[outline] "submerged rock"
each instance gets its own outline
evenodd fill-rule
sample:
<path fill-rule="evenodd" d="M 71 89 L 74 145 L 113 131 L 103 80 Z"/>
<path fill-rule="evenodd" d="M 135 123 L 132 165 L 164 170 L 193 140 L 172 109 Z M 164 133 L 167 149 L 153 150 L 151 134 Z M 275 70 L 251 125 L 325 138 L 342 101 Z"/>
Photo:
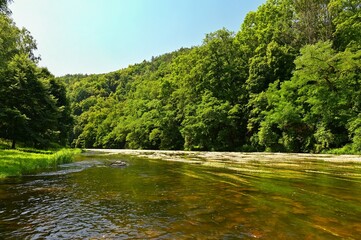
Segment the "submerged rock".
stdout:
<path fill-rule="evenodd" d="M 129 165 L 125 162 L 120 160 L 119 160 L 117 161 L 116 161 L 110 164 L 111 167 L 125 167 Z"/>

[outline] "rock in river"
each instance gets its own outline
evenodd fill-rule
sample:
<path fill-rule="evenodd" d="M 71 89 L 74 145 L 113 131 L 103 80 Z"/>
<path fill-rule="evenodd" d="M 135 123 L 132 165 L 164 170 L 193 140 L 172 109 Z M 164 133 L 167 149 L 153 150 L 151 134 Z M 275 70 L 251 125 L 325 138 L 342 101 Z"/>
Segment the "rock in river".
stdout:
<path fill-rule="evenodd" d="M 119 160 L 117 161 L 116 161 L 110 164 L 111 167 L 126 167 L 128 164 L 126 162 Z"/>

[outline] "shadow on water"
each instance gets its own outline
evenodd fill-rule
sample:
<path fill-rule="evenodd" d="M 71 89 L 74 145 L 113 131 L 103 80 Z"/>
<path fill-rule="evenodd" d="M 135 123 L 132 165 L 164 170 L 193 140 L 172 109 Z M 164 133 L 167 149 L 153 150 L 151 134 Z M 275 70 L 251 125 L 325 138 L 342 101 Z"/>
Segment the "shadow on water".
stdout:
<path fill-rule="evenodd" d="M 135 158 L 116 155 L 96 155 L 88 154 L 76 163 L 61 165 L 58 169 L 20 178 L 7 179 L 0 182 L 0 231 L 4 239 L 162 239 L 357 239 L 361 234 L 361 164 L 351 163 L 327 163 L 320 161 L 276 161 L 272 162 L 254 161 L 242 164 L 228 163 L 221 167 L 212 167 L 199 164 Z M 128 165 L 120 168 L 111 166 L 114 161 L 123 161 Z"/>

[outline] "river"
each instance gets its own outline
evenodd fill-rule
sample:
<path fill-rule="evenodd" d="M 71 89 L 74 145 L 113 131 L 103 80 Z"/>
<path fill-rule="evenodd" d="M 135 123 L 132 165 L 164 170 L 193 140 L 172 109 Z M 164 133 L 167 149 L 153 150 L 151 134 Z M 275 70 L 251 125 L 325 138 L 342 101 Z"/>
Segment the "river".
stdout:
<path fill-rule="evenodd" d="M 28 176 L 0 180 L 0 239 L 7 239 L 361 239 L 361 163 L 352 158 L 339 161 L 323 156 L 319 157 L 306 155 L 270 155 L 254 154 L 239 156 L 228 153 L 206 153 L 196 155 L 183 152 L 165 152 L 161 154 L 146 151 L 139 154 L 127 152 L 120 154 L 111 154 L 88 152 L 79 157 L 76 162 Z M 128 166 L 120 167 L 112 166 L 113 161 L 125 161 Z"/>

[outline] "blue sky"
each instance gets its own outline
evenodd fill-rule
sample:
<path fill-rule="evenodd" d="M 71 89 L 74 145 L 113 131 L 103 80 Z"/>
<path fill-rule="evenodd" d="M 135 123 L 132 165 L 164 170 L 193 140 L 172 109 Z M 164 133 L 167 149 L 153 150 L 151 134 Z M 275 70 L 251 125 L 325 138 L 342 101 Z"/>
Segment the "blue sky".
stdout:
<path fill-rule="evenodd" d="M 43 58 L 39 65 L 48 67 L 51 72 L 57 76 L 79 73 L 104 73 L 120 69 L 132 64 L 184 47 L 200 45 L 206 34 L 215 31 L 224 27 L 237 33 L 246 14 L 257 9 L 266 0 L 124 0 L 14 0 L 10 7 L 13 12 L 12 16 L 18 27 L 26 27 L 38 43 L 38 53 Z"/>

